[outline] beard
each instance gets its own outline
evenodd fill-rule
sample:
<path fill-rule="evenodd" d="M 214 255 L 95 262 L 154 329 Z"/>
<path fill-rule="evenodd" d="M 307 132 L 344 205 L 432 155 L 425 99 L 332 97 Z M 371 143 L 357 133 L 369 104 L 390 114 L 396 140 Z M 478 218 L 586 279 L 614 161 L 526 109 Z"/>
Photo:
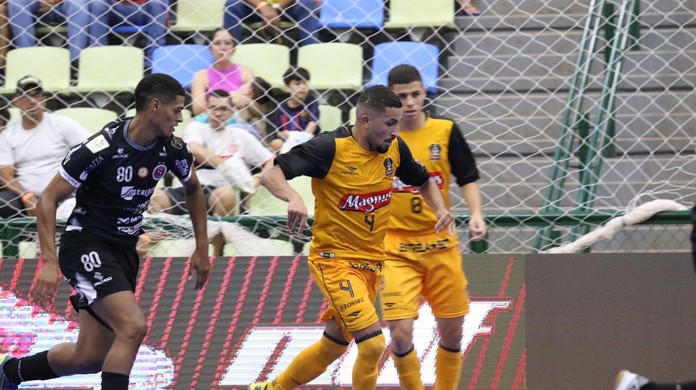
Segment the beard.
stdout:
<path fill-rule="evenodd" d="M 381 154 L 384 154 L 388 152 L 389 148 L 390 145 L 379 145 L 375 148 L 375 152 L 376 151 Z"/>

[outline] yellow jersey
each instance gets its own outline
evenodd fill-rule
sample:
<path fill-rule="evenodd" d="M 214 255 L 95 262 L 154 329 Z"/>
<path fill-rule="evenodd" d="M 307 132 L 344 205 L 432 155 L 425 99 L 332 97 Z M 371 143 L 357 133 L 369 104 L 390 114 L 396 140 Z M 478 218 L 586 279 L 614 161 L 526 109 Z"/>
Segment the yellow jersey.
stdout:
<path fill-rule="evenodd" d="M 353 137 L 351 129 L 343 127 L 331 132 L 323 133 L 279 156 L 275 160 L 288 180 L 301 175 L 312 176 L 312 189 L 315 199 L 314 222 L 312 228 L 313 237 L 310 247 L 310 259 L 330 259 L 337 258 L 350 259 L 383 260 L 385 256 L 384 239 L 388 227 L 392 201 L 393 178 L 398 175 L 401 181 L 413 186 L 422 186 L 429 177 L 423 165 L 414 159 L 406 143 L 398 137 L 385 154 L 363 149 Z"/>

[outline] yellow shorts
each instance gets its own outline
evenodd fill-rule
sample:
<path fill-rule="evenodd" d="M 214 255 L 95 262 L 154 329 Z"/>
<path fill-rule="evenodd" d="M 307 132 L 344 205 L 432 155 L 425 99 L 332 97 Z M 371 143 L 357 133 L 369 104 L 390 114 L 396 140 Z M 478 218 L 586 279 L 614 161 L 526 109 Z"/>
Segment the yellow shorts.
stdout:
<path fill-rule="evenodd" d="M 379 321 L 375 306 L 378 286 L 382 273 L 382 261 L 333 259 L 325 261 L 309 261 L 308 265 L 313 278 L 318 287 L 328 302 L 329 307 L 320 317 L 324 322 L 334 317 L 342 328 L 347 341 L 351 341 L 353 332 L 362 330 Z"/>
<path fill-rule="evenodd" d="M 467 315 L 469 308 L 468 283 L 462 267 L 462 256 L 455 237 L 443 238 L 443 234 L 421 235 L 411 235 L 389 232 L 385 239 L 387 255 L 383 270 L 384 278 L 380 298 L 384 320 L 394 320 L 412 318 L 417 318 L 421 296 L 425 299 L 431 307 L 434 315 L 439 318 L 453 318 Z"/>

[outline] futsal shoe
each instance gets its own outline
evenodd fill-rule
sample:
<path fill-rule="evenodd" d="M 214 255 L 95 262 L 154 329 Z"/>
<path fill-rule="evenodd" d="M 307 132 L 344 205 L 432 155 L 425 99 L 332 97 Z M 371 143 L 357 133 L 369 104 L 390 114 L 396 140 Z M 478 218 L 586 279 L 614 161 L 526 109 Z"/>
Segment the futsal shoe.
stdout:
<path fill-rule="evenodd" d="M 0 390 L 17 390 L 18 386 L 10 381 L 7 377 L 4 372 L 4 367 L 6 362 L 11 358 L 9 354 L 0 354 Z"/>
<path fill-rule="evenodd" d="M 645 384 L 649 383 L 649 380 L 646 378 L 626 370 L 622 370 L 617 376 L 615 384 L 614 390 L 638 390 Z"/>

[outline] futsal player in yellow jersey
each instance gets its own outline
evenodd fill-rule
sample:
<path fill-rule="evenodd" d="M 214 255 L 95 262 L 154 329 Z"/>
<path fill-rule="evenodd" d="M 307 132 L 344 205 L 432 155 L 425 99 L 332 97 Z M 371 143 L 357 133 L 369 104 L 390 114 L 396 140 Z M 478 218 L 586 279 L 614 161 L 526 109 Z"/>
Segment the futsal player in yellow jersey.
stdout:
<path fill-rule="evenodd" d="M 384 282 L 381 298 L 383 318 L 388 321 L 391 339 L 392 356 L 396 366 L 402 389 L 423 389 L 420 374 L 420 364 L 413 342 L 413 328 L 422 296 L 429 303 L 436 318 L 440 339 L 436 357 L 436 390 L 457 388 L 462 368 L 461 345 L 464 317 L 468 312 L 469 300 L 457 235 L 445 230 L 436 232 L 432 227 L 437 219 L 435 212 L 424 203 L 422 196 L 416 189 L 397 177 L 394 182 L 393 208 L 385 241 L 387 256 L 384 266 Z M 429 117 L 423 109 L 426 94 L 419 71 L 410 65 L 398 65 L 391 70 L 388 76 L 389 86 L 401 100 L 404 114 L 400 122 L 400 134 L 417 160 L 423 163 L 430 174 L 432 182 L 438 185 L 449 210 L 449 194 L 450 178 L 454 175 L 471 212 L 469 227 L 472 240 L 484 238 L 486 227 L 481 208 L 481 199 L 477 182 L 479 175 L 472 153 L 454 121 Z"/>
<path fill-rule="evenodd" d="M 379 362 L 385 348 L 385 341 L 374 305 L 385 255 L 384 241 L 391 209 L 393 181 L 398 174 L 402 181 L 419 189 L 425 200 L 437 211 L 431 226 L 432 231 L 454 230 L 454 221 L 436 185 L 431 181 L 425 168 L 413 158 L 407 146 L 398 136 L 398 124 L 402 115 L 400 99 L 384 85 L 367 88 L 358 99 L 355 125 L 351 128 L 343 127 L 329 133 L 324 133 L 276 158 L 274 167 L 262 175 L 262 184 L 278 198 L 288 201 L 288 227 L 295 232 L 306 224 L 307 211 L 299 194 L 289 187 L 287 180 L 300 175 L 312 176 L 312 188 L 316 201 L 308 264 L 314 281 L 329 303 L 329 309 L 322 315 L 327 324 L 322 338 L 296 356 L 287 369 L 271 382 L 251 384 L 250 389 L 291 389 L 311 381 L 323 373 L 330 364 L 344 353 L 351 339 L 356 339 L 358 354 L 352 376 L 353 389 L 375 389 Z"/>

